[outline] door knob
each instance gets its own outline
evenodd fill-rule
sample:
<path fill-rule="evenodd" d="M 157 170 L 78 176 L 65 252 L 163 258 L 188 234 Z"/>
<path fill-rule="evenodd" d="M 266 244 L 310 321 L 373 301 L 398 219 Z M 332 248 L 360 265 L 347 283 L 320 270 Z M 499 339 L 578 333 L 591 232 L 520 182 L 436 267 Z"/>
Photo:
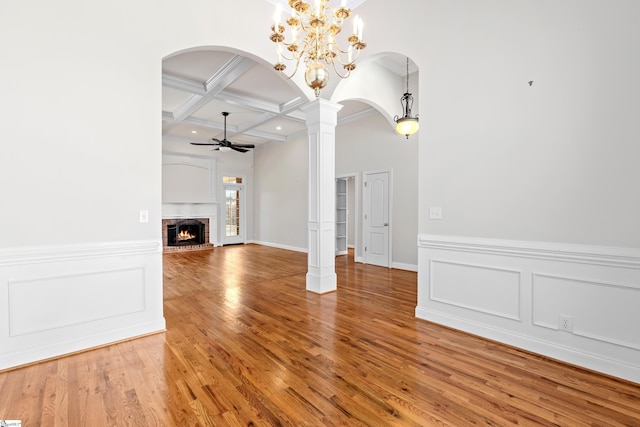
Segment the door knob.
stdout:
<path fill-rule="evenodd" d="M 388 223 L 384 223 L 385 228 L 387 225 L 388 227 Z"/>

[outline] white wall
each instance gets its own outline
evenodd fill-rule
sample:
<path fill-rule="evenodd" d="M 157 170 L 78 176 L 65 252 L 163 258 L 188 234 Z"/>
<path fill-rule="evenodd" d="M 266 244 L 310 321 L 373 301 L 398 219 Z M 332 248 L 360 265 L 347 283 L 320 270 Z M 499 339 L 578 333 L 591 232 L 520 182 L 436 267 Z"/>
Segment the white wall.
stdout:
<path fill-rule="evenodd" d="M 162 199 L 163 203 L 215 203 L 217 199 L 217 187 L 216 183 L 220 182 L 216 174 L 216 167 L 217 159 L 210 158 L 210 159 L 195 157 L 187 155 L 164 154 L 162 166 Z"/>
<path fill-rule="evenodd" d="M 0 53 L 3 65 L 0 69 L 0 81 L 5 82 L 2 93 L 0 133 L 5 143 L 0 144 L 0 182 L 9 184 L 2 187 L 3 208 L 1 215 L 3 222 L 15 224 L 3 233 L 1 247 L 27 247 L 37 245 L 80 244 L 93 242 L 159 239 L 161 158 L 159 149 L 160 119 L 158 112 L 160 77 L 159 49 L 150 47 L 158 29 L 154 24 L 142 26 L 137 19 L 146 16 L 153 2 L 141 2 L 131 5 L 121 2 L 98 4 L 71 0 L 54 4 L 45 1 L 3 2 L 0 6 Z M 139 209 L 149 209 L 150 222 L 145 224 L 139 222 Z M 65 225 L 71 217 L 76 231 L 71 234 Z M 19 207 L 7 210 L 5 203 Z M 29 224 L 27 233 L 19 224 Z"/>
<path fill-rule="evenodd" d="M 431 33 L 424 52 L 433 58 L 421 68 L 420 93 L 424 143 L 420 152 L 421 173 L 420 231 L 424 233 L 503 238 L 530 241 L 565 242 L 594 245 L 640 247 L 640 198 L 631 195 L 640 193 L 640 149 L 637 119 L 640 108 L 640 86 L 633 84 L 640 72 L 639 27 L 640 2 L 623 0 L 607 2 L 589 0 L 508 2 L 493 0 L 478 2 L 455 1 L 429 3 L 434 6 L 424 24 Z M 444 219 L 440 221 L 428 221 L 426 213 L 430 206 L 442 206 Z"/>
<path fill-rule="evenodd" d="M 255 150 L 254 159 L 255 186 L 254 197 L 255 215 L 253 240 L 264 244 L 301 251 L 307 251 L 308 205 L 308 138 L 304 136 L 284 143 L 273 143 Z"/>

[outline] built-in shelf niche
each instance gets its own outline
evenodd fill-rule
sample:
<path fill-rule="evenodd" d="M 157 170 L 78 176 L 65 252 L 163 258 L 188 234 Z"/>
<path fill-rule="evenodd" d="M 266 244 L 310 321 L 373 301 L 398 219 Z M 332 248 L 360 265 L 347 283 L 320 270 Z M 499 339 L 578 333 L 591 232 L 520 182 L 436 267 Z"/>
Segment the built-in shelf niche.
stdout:
<path fill-rule="evenodd" d="M 348 237 L 347 228 L 347 178 L 338 178 L 336 181 L 336 221 L 335 225 L 336 243 L 336 255 L 343 255 L 348 253 L 347 244 L 347 235 Z"/>

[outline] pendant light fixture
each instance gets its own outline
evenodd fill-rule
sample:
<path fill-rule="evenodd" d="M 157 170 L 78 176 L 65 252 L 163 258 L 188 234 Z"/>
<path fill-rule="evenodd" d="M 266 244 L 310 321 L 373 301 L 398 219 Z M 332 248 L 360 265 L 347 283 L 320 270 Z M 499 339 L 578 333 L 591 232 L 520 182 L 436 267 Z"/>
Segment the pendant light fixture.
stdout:
<path fill-rule="evenodd" d="M 417 115 L 413 117 L 411 112 L 413 104 L 413 98 L 409 90 L 409 59 L 408 56 L 406 65 L 407 73 L 406 81 L 407 87 L 406 91 L 401 98 L 401 103 L 403 110 L 403 116 L 395 116 L 394 120 L 396 123 L 396 131 L 400 134 L 405 135 L 407 139 L 411 135 L 417 132 L 419 128 L 419 119 Z"/>

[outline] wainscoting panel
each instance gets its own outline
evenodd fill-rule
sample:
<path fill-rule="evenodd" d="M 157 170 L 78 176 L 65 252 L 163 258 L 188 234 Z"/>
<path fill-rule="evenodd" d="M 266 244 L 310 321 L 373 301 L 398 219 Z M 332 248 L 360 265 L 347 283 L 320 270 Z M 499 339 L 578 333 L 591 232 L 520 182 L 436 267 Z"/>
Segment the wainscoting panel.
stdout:
<path fill-rule="evenodd" d="M 640 249 L 600 247 L 552 243 L 511 241 L 453 236 L 419 235 L 418 240 L 418 299 L 416 317 L 431 321 L 580 366 L 640 383 L 640 253 Z"/>
<path fill-rule="evenodd" d="M 9 301 L 10 336 L 23 335 L 78 324 L 144 311 L 145 306 L 144 295 L 144 268 L 134 268 L 133 269 L 90 272 L 82 274 L 55 276 L 9 282 Z M 67 295 L 74 297 L 61 299 L 59 295 Z"/>
<path fill-rule="evenodd" d="M 126 242 L 43 248 L 22 248 L 0 252 L 0 311 L 6 315 L 0 317 L 0 370 L 158 331 L 164 330 L 165 324 L 162 312 L 162 246 L 160 241 Z"/>
<path fill-rule="evenodd" d="M 431 277 L 430 299 L 436 301 L 484 313 L 516 320 L 520 320 L 520 272 L 486 265 L 478 265 L 431 259 L 430 271 Z M 501 298 L 494 298 L 499 294 Z"/>
<path fill-rule="evenodd" d="M 559 317 L 562 315 L 571 317 L 571 333 L 596 340 L 640 350 L 640 284 L 626 285 L 590 281 L 577 278 L 537 274 L 533 274 L 533 324 L 559 331 Z M 603 307 L 600 302 L 616 300 L 615 307 Z"/>

